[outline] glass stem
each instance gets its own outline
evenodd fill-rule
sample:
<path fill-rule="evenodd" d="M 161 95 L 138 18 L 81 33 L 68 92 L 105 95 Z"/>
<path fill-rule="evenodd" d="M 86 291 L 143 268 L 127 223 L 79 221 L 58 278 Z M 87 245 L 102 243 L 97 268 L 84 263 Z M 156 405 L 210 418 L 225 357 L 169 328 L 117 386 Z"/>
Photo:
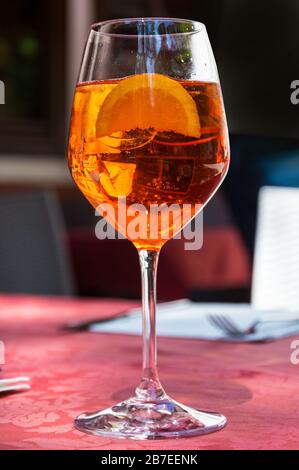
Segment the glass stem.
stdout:
<path fill-rule="evenodd" d="M 143 351 L 143 369 L 141 382 L 139 386 L 136 390 L 137 397 L 143 400 L 153 400 L 161 398 L 165 393 L 159 381 L 157 369 L 157 352 L 156 329 L 156 285 L 157 267 L 159 255 L 159 251 L 145 250 L 140 250 L 139 255 L 142 279 L 142 307 Z"/>

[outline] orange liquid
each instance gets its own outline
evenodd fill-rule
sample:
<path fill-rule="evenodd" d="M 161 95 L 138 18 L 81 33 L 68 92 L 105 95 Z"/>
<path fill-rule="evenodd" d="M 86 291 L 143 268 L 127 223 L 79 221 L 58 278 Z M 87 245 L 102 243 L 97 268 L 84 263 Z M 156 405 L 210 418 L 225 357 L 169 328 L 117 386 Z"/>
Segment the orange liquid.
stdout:
<path fill-rule="evenodd" d="M 226 173 L 229 161 L 229 147 L 221 93 L 218 85 L 214 83 L 187 81 L 179 82 L 194 100 L 200 121 L 201 129 L 200 138 L 194 138 L 173 132 L 158 131 L 153 128 L 143 129 L 132 129 L 115 133 L 109 136 L 98 138 L 96 128 L 99 109 L 108 95 L 120 81 L 112 80 L 77 85 L 75 93 L 69 141 L 69 165 L 73 178 L 84 195 L 95 208 L 104 203 L 112 205 L 115 214 L 107 213 L 103 214 L 111 225 L 130 239 L 127 228 L 135 216 L 127 210 L 133 204 L 142 204 L 147 215 L 153 205 L 159 205 L 160 209 L 155 216 L 151 213 L 151 227 L 155 227 L 155 238 L 150 231 L 150 222 L 140 228 L 142 235 L 137 239 L 132 240 L 137 248 L 158 249 L 184 226 L 208 200 L 220 184 Z M 127 213 L 126 220 L 119 216 L 119 197 L 127 197 L 124 209 Z M 169 217 L 167 228 L 162 220 L 163 208 L 175 204 Z M 183 204 L 190 204 L 191 211 L 187 215 L 183 209 Z"/>

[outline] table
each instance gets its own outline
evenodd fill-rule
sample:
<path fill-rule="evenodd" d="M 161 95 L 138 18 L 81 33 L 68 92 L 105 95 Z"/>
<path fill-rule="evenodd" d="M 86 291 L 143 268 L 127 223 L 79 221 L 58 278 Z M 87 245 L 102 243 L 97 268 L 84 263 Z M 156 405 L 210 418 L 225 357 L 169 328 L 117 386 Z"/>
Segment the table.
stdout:
<path fill-rule="evenodd" d="M 1 373 L 5 377 L 27 374 L 32 377 L 32 389 L 25 393 L 0 396 L 0 449 L 144 449 L 297 449 L 299 440 L 298 416 L 299 410 L 298 385 L 298 367 L 290 364 L 290 339 L 264 344 L 237 344 L 168 338 L 159 338 L 159 358 L 161 379 L 168 393 L 183 403 L 223 412 L 228 418 L 228 426 L 222 431 L 201 437 L 178 440 L 160 441 L 133 441 L 104 439 L 82 434 L 73 428 L 73 418 L 83 411 L 107 407 L 129 396 L 138 381 L 140 373 L 140 338 L 133 336 L 85 333 L 67 333 L 61 330 L 62 324 L 73 319 L 88 319 L 118 312 L 137 304 L 131 301 L 111 300 L 84 300 L 19 296 L 0 296 L 0 336 L 6 346 L 6 362 Z"/>

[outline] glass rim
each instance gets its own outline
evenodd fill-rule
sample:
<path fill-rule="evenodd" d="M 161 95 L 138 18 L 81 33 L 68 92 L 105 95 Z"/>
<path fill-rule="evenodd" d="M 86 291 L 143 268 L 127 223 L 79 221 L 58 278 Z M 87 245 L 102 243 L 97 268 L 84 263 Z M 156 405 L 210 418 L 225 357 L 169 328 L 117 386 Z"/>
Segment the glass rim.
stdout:
<path fill-rule="evenodd" d="M 90 31 L 103 36 L 123 38 L 130 38 L 150 37 L 177 36 L 184 36 L 193 35 L 201 32 L 206 30 L 205 24 L 199 21 L 187 19 L 168 17 L 131 17 L 127 18 L 121 18 L 109 20 L 106 20 L 94 23 L 90 26 Z M 126 34 L 118 33 L 101 31 L 101 27 L 106 25 L 121 24 L 127 22 L 133 22 L 136 21 L 146 22 L 155 21 L 172 21 L 175 23 L 186 23 L 190 25 L 194 25 L 195 29 L 191 31 L 183 32 L 166 33 L 146 34 Z"/>

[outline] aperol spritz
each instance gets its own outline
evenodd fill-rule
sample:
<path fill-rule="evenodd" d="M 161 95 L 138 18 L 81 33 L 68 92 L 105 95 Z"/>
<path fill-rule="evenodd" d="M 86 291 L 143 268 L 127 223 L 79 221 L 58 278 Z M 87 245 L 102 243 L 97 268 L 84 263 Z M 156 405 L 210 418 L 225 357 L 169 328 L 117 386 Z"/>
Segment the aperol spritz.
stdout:
<path fill-rule="evenodd" d="M 183 204 L 190 204 L 192 209 L 189 218 L 194 216 L 199 206 L 203 206 L 211 196 L 224 177 L 228 167 L 229 153 L 227 142 L 226 125 L 220 88 L 217 83 L 189 81 L 178 81 L 156 74 L 143 74 L 124 79 L 90 83 L 79 83 L 76 89 L 70 133 L 69 162 L 73 177 L 82 192 L 95 208 L 108 203 L 115 209 L 113 218 L 108 216 L 110 224 L 133 242 L 137 247 L 159 249 L 168 239 L 173 237 L 189 220 L 183 209 Z M 127 225 L 122 225 L 118 212 L 118 200 L 121 196 L 125 198 L 127 209 L 133 204 L 144 205 L 147 219 L 145 231 L 133 239 L 126 229 L 131 217 L 126 217 Z M 174 209 L 165 238 L 161 218 L 163 211 L 168 209 L 171 204 Z M 155 205 L 160 205 L 160 212 L 149 211 Z M 149 231 L 152 226 L 157 227 L 156 231 Z"/>
<path fill-rule="evenodd" d="M 167 18 L 135 18 L 102 22 L 92 26 L 83 57 L 78 83 L 75 92 L 70 131 L 68 158 L 70 170 L 77 185 L 88 200 L 113 227 L 133 242 L 138 251 L 142 276 L 143 367 L 141 381 L 131 397 L 105 410 L 82 414 L 74 422 L 79 430 L 100 436 L 136 439 L 176 438 L 204 434 L 221 429 L 227 421 L 223 415 L 190 408 L 175 401 L 166 394 L 159 380 L 157 369 L 155 317 L 157 263 L 160 249 L 164 243 L 178 233 L 205 205 L 223 181 L 229 165 L 229 145 L 225 114 L 217 70 L 205 26 L 199 22 Z M 122 216 L 120 208 L 125 208 L 125 217 Z"/>

